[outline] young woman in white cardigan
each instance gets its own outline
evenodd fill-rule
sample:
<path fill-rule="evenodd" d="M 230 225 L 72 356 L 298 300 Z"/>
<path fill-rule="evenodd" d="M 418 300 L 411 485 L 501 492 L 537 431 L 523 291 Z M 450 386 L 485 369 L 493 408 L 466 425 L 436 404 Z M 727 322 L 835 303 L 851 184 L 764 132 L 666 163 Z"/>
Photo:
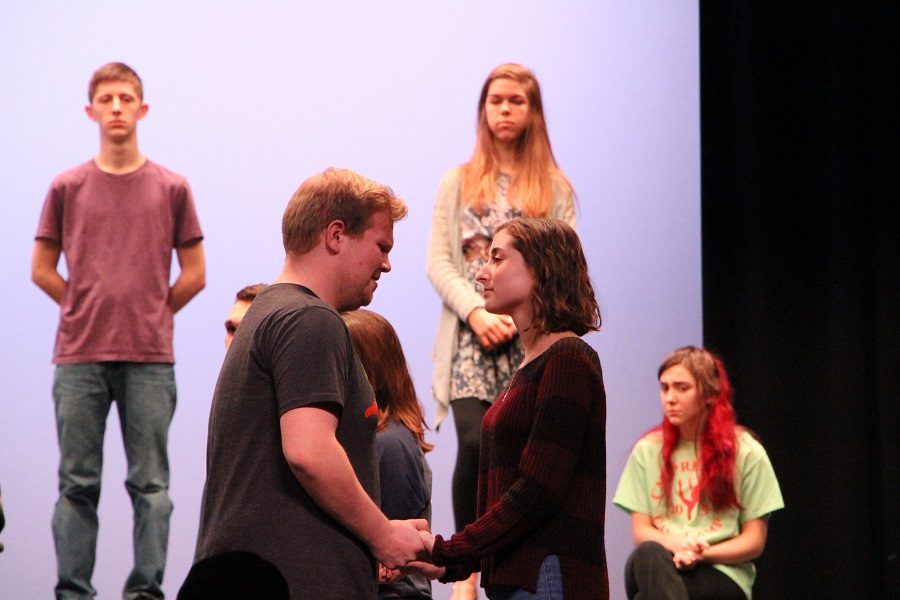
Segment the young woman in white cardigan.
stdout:
<path fill-rule="evenodd" d="M 533 72 L 519 64 L 504 64 L 495 68 L 484 83 L 479 100 L 476 146 L 470 161 L 449 171 L 441 181 L 434 209 L 428 249 L 427 274 L 443 303 L 434 349 L 433 395 L 437 404 L 436 428 L 452 408 L 459 446 L 452 485 L 455 526 L 458 532 L 475 519 L 481 419 L 525 355 L 510 316 L 488 313 L 474 279 L 485 262 L 495 228 L 515 217 L 554 217 L 575 226 L 574 194 L 572 186 L 555 161 L 547 131 L 539 84 Z M 452 600 L 476 600 L 476 575 L 454 585 Z"/>

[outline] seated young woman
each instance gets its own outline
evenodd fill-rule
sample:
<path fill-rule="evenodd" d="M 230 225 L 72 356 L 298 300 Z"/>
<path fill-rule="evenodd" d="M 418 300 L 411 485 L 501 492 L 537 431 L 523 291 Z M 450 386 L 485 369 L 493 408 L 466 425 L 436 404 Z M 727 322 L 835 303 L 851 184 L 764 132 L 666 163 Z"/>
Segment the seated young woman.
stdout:
<path fill-rule="evenodd" d="M 706 349 L 685 346 L 666 357 L 658 371 L 663 422 L 636 441 L 612 503 L 631 514 L 633 540 L 636 546 L 626 564 L 625 581 L 628 599 L 701 599 L 744 600 L 750 598 L 756 571 L 752 561 L 762 554 L 766 542 L 769 514 L 784 507 L 775 473 L 763 447 L 748 430 L 736 424 L 729 381 L 721 360 Z"/>

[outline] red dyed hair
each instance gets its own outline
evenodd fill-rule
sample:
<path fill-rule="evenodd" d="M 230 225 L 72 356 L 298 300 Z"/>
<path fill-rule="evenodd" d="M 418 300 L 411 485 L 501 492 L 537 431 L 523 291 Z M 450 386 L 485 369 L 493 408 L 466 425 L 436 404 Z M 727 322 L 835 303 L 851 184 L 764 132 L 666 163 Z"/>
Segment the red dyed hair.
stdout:
<path fill-rule="evenodd" d="M 735 466 L 737 450 L 735 413 L 731 402 L 732 390 L 727 374 L 721 359 L 705 349 L 689 346 L 674 351 L 665 358 L 658 371 L 658 378 L 671 367 L 680 365 L 690 372 L 695 379 L 701 399 L 710 401 L 706 421 L 700 436 L 700 478 L 699 482 L 701 497 L 716 510 L 740 507 L 735 488 Z M 662 465 L 661 486 L 665 492 L 666 506 L 670 505 L 674 471 L 672 463 L 672 455 L 679 441 L 679 430 L 664 418 L 661 425 L 654 429 L 662 431 L 663 443 L 661 454 Z"/>

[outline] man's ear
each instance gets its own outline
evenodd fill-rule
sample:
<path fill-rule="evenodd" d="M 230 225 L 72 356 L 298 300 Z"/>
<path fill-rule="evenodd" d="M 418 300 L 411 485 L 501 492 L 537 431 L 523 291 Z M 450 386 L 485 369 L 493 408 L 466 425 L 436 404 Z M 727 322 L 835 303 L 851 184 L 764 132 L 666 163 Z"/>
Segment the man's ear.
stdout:
<path fill-rule="evenodd" d="M 85 113 L 91 121 L 96 121 L 96 119 L 92 109 L 92 104 L 88 104 L 84 106 Z"/>
<path fill-rule="evenodd" d="M 327 225 L 324 236 L 325 246 L 328 251 L 333 254 L 339 253 L 343 241 L 346 236 L 346 227 L 344 221 L 337 219 Z"/>

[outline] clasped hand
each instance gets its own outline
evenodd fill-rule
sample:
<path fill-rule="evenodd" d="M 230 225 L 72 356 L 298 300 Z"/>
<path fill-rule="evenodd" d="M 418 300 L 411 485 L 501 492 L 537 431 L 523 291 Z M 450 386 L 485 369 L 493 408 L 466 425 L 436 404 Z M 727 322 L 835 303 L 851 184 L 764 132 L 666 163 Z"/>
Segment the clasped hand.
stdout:
<path fill-rule="evenodd" d="M 682 548 L 673 553 L 673 561 L 676 569 L 683 571 L 692 569 L 702 560 L 704 551 L 710 547 L 709 543 L 704 539 L 696 534 L 691 532 L 686 535 Z"/>
<path fill-rule="evenodd" d="M 434 565 L 430 562 L 435 538 L 428 528 L 426 522 L 424 527 L 420 527 L 419 519 L 406 521 L 411 522 L 415 521 L 416 532 L 418 536 L 418 551 L 414 559 L 408 560 L 404 563 L 389 567 L 383 562 L 379 564 L 379 583 L 390 583 L 408 574 L 419 573 L 430 579 L 436 579 L 444 575 L 446 569 Z"/>
<path fill-rule="evenodd" d="M 507 315 L 500 315 L 487 312 L 483 307 L 478 307 L 471 312 L 467 318 L 467 323 L 476 335 L 479 344 L 486 350 L 491 350 L 509 341 L 516 335 L 517 331 L 512 318 Z"/>

